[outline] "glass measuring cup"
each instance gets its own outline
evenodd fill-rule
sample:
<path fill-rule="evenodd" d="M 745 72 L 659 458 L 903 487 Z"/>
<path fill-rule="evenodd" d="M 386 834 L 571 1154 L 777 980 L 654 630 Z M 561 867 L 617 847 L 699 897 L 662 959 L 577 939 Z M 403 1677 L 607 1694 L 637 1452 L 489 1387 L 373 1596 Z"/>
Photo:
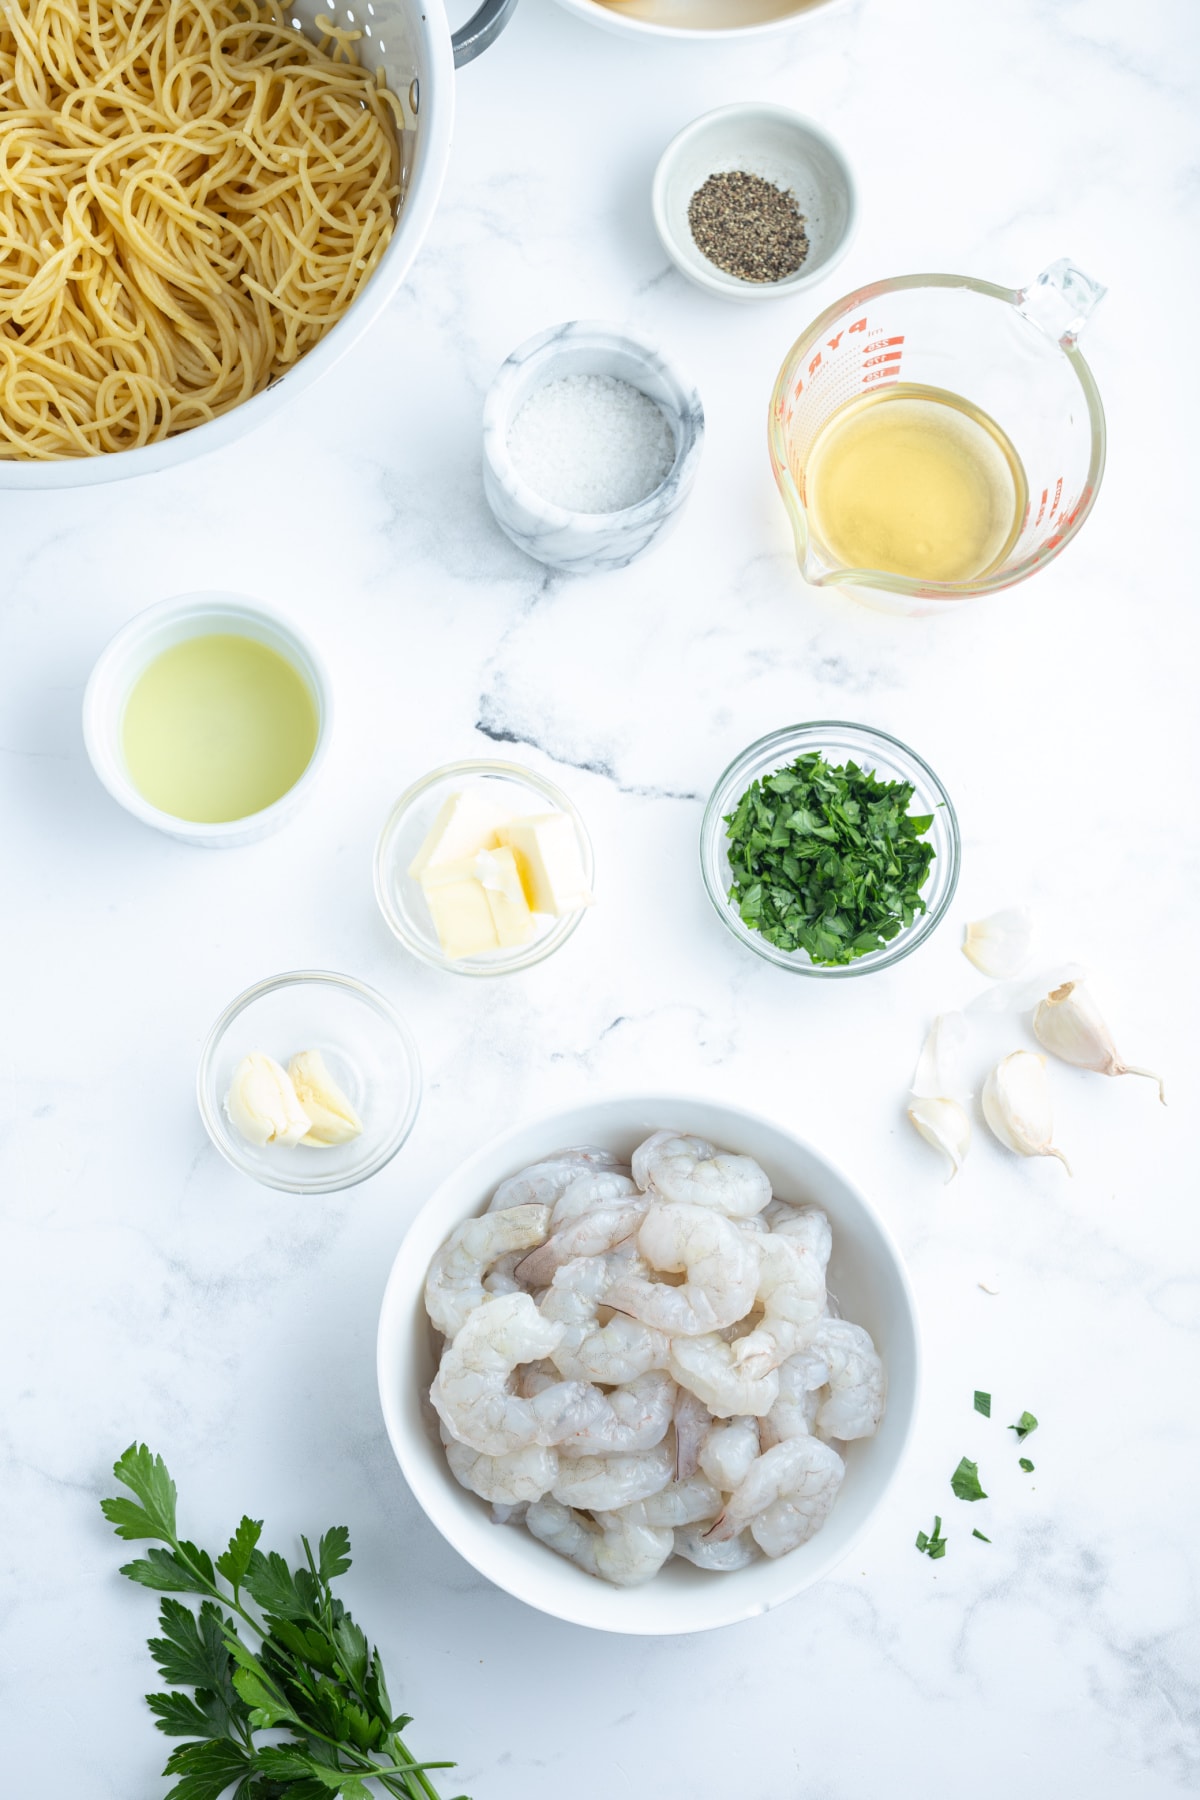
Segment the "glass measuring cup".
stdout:
<path fill-rule="evenodd" d="M 769 442 L 773 471 L 792 522 L 802 576 L 815 586 L 836 586 L 878 609 L 915 616 L 940 613 L 950 604 L 1012 586 L 1049 562 L 1080 529 L 1094 502 L 1105 464 L 1105 416 L 1093 377 L 1076 344 L 1083 325 L 1107 290 L 1063 258 L 1045 269 L 1028 288 L 1014 290 L 956 275 L 914 275 L 870 284 L 848 296 L 823 313 L 795 343 L 781 368 L 770 403 Z M 999 563 L 970 581 L 923 581 L 891 572 L 842 566 L 816 537 L 806 503 L 806 465 L 819 433 L 834 412 L 846 402 L 902 381 L 953 394 L 984 410 L 1007 435 L 1023 465 L 1029 496 L 1016 538 Z"/>

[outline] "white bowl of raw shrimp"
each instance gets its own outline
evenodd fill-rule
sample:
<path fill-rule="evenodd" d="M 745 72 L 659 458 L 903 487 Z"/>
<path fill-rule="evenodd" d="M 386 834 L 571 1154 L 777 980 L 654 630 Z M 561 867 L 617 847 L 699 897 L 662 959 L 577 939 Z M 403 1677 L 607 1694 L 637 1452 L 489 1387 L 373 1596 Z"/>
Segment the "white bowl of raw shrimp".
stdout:
<path fill-rule="evenodd" d="M 473 1155 L 446 1179 L 417 1216 L 396 1256 L 382 1304 L 377 1347 L 378 1381 L 386 1429 L 405 1480 L 432 1523 L 467 1561 L 496 1585 L 535 1608 L 579 1626 L 637 1635 L 667 1635 L 710 1629 L 750 1618 L 793 1598 L 829 1572 L 843 1558 L 880 1508 L 901 1463 L 914 1424 L 919 1380 L 919 1343 L 913 1296 L 898 1248 L 874 1207 L 838 1168 L 793 1132 L 755 1113 L 717 1101 L 666 1095 L 600 1099 L 506 1132 Z M 645 1585 L 616 1586 L 594 1577 L 522 1529 L 495 1522 L 488 1504 L 458 1484 L 448 1464 L 428 1396 L 440 1355 L 423 1299 L 430 1262 L 457 1226 L 486 1211 L 498 1185 L 564 1146 L 599 1146 L 625 1163 L 650 1134 L 667 1127 L 760 1163 L 777 1199 L 824 1210 L 834 1239 L 826 1279 L 841 1316 L 867 1328 L 884 1364 L 887 1403 L 875 1435 L 839 1446 L 846 1468 L 836 1500 L 821 1530 L 797 1548 L 724 1573 L 704 1570 L 676 1555 Z"/>

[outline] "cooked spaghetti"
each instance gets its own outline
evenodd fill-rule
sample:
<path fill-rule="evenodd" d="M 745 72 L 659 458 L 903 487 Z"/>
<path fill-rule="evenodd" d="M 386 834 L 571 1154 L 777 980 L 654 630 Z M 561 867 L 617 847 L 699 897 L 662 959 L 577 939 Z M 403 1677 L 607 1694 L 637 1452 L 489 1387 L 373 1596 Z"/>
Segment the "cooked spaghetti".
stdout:
<path fill-rule="evenodd" d="M 276 0 L 0 0 L 0 457 L 51 460 L 119 451 L 163 440 L 231 410 L 289 368 L 338 321 L 377 265 L 389 241 L 401 192 L 396 100 L 357 62 L 350 33 L 319 18 L 319 46 L 288 24 Z"/>

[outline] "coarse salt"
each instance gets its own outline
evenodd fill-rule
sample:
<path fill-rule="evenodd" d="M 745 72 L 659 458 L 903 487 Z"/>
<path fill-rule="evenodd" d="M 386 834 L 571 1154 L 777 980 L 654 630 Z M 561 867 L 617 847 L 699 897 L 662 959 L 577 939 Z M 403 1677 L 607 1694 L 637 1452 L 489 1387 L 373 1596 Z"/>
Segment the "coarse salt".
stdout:
<path fill-rule="evenodd" d="M 598 514 L 624 510 L 649 496 L 663 482 L 675 459 L 675 442 L 670 423 L 658 405 L 630 383 L 612 376 L 574 375 L 553 379 L 535 389 L 518 411 L 509 430 L 508 449 L 520 477 L 545 500 L 571 511 Z"/>

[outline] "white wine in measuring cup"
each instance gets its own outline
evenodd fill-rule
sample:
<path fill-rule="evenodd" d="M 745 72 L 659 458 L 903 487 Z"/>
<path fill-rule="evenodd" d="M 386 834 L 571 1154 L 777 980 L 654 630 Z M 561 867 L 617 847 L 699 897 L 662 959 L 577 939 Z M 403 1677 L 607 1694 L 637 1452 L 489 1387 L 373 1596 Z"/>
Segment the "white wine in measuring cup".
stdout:
<path fill-rule="evenodd" d="M 928 582 L 967 583 L 987 574 L 1007 557 L 1020 531 L 1028 500 L 1027 478 L 1012 443 L 992 418 L 964 398 L 941 389 L 910 383 L 897 383 L 848 401 L 832 413 L 812 443 L 805 472 L 805 499 L 814 535 L 844 568 L 877 570 Z"/>

